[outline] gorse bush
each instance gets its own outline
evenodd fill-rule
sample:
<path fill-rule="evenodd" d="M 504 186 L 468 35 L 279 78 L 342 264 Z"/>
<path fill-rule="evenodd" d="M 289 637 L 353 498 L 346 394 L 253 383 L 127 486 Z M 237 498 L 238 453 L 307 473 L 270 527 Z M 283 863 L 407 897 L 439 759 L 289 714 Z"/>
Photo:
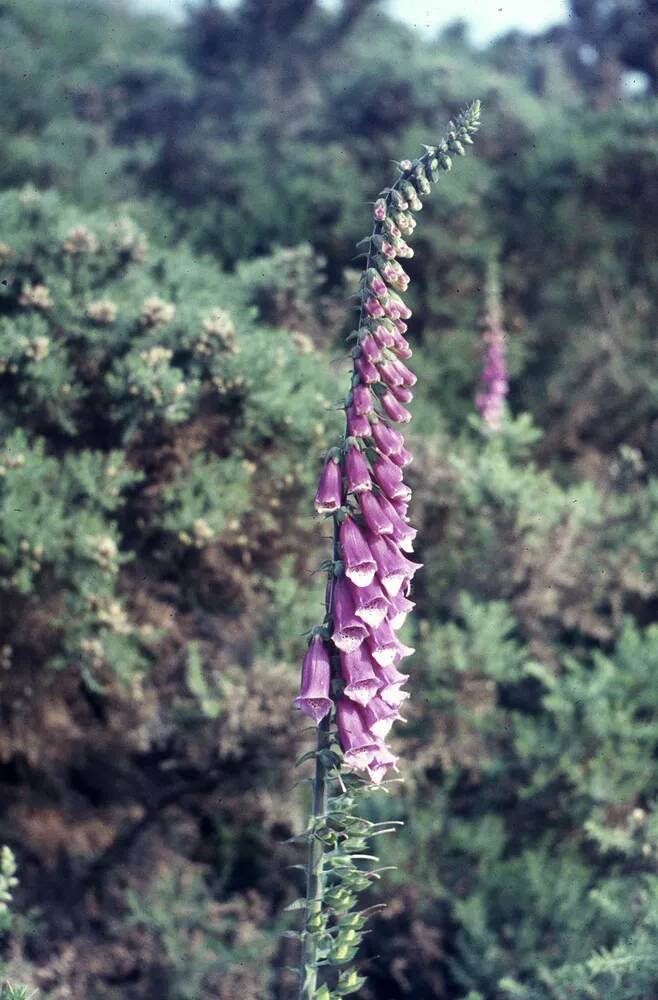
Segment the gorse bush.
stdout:
<path fill-rule="evenodd" d="M 3 395 L 0 500 L 2 515 L 2 586 L 9 602 L 22 611 L 52 599 L 53 665 L 76 664 L 88 681 L 106 667 L 128 680 L 151 663 L 157 637 L 130 614 L 121 577 L 142 546 L 156 547 L 158 558 L 174 566 L 223 537 L 230 545 L 250 517 L 250 531 L 279 531 L 272 494 L 264 506 L 256 500 L 264 489 L 287 491 L 310 474 L 300 460 L 304 450 L 319 441 L 332 392 L 330 377 L 309 379 L 314 360 L 286 335 L 256 326 L 239 282 L 219 276 L 213 265 L 176 251 L 149 249 L 145 236 L 128 217 L 81 217 L 52 194 L 29 188 L 3 196 L 3 284 L 0 294 L 0 360 Z M 189 439 L 176 444 L 175 427 L 185 425 Z M 287 447 L 273 451 L 272 443 L 285 434 Z M 236 330 L 235 312 L 244 320 Z"/>
<path fill-rule="evenodd" d="M 141 897 L 129 896 L 130 922 L 147 926 L 156 933 L 163 946 L 170 971 L 167 984 L 170 996 L 186 1000 L 195 1000 L 206 990 L 221 990 L 255 998 L 267 995 L 272 976 L 270 961 L 276 946 L 276 933 L 264 926 L 268 909 L 256 893 L 246 897 L 240 896 L 218 904 L 200 877 L 195 878 L 190 872 L 174 871 L 155 880 L 147 895 Z"/>

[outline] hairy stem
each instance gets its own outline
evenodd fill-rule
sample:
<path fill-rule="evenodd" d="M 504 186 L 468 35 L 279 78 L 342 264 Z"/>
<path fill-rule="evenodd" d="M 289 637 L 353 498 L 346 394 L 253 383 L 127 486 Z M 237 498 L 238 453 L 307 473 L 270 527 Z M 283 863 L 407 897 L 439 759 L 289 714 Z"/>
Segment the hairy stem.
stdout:
<path fill-rule="evenodd" d="M 313 1000 L 317 986 L 317 948 L 315 934 L 309 933 L 308 924 L 315 916 L 321 915 L 324 877 L 323 865 L 324 849 L 321 840 L 312 833 L 309 838 L 307 868 L 306 899 L 306 928 L 303 933 L 300 985 L 300 1000 Z M 327 803 L 327 773 L 322 751 L 328 747 L 329 739 L 330 716 L 324 716 L 317 728 L 317 736 L 311 819 L 311 828 L 315 826 L 315 821 L 326 813 Z"/>
<path fill-rule="evenodd" d="M 317 731 L 313 794 L 310 822 L 312 832 L 309 837 L 306 879 L 306 904 L 305 917 L 306 925 L 303 935 L 300 976 L 300 1000 L 313 1000 L 317 986 L 317 967 L 318 961 L 316 940 L 314 935 L 309 933 L 308 926 L 309 920 L 322 916 L 324 888 L 324 873 L 323 869 L 324 849 L 323 844 L 314 833 L 318 818 L 325 815 L 327 810 L 327 769 L 323 752 L 329 748 L 331 715 L 327 715 L 318 723 Z M 332 571 L 329 575 L 329 585 L 326 600 L 326 619 L 330 622 L 333 609 L 334 585 L 335 577 Z M 335 516 L 333 522 L 332 549 L 333 559 L 337 560 L 339 553 L 338 522 Z"/>

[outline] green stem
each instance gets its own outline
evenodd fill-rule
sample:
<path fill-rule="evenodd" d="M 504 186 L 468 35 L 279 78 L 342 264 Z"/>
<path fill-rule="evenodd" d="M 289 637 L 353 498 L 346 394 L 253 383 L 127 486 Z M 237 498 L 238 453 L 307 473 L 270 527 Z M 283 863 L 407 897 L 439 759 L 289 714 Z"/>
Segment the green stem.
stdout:
<path fill-rule="evenodd" d="M 308 848 L 305 928 L 303 934 L 300 976 L 300 1000 L 311 1000 L 315 995 L 317 987 L 317 938 L 315 933 L 308 930 L 309 920 L 322 914 L 324 882 L 323 860 L 324 850 L 322 842 L 313 833 L 310 835 Z M 317 728 L 317 737 L 311 820 L 310 826 L 314 830 L 314 820 L 326 814 L 327 802 L 327 772 L 322 753 L 328 746 L 329 739 L 330 716 L 324 716 Z"/>
<path fill-rule="evenodd" d="M 317 986 L 317 937 L 313 932 L 309 933 L 308 922 L 315 917 L 321 917 L 323 909 L 324 881 L 323 861 L 324 849 L 323 843 L 312 832 L 308 846 L 305 925 L 303 936 L 300 975 L 300 1000 L 313 1000 Z M 317 728 L 316 754 L 310 827 L 314 831 L 317 818 L 327 813 L 327 771 L 323 751 L 330 746 L 331 712 L 321 720 Z M 328 575 L 329 586 L 326 601 L 326 622 L 331 622 L 335 583 L 333 568 Z M 339 532 L 337 516 L 333 516 L 332 528 L 332 551 L 334 562 L 339 556 Z"/>

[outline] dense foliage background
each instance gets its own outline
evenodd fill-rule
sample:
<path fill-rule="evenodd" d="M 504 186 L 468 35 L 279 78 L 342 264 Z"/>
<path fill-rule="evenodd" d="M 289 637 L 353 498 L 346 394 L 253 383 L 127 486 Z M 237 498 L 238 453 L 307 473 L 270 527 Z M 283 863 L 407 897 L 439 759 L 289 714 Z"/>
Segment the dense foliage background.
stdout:
<path fill-rule="evenodd" d="M 229 12 L 213 2 L 192 3 L 180 26 L 110 3 L 6 0 L 0 4 L 0 651 L 0 841 L 15 852 L 20 882 L 11 919 L 0 904 L 1 974 L 52 1000 L 283 1000 L 293 994 L 285 905 L 299 892 L 298 849 L 285 841 L 300 829 L 305 803 L 292 763 L 309 736 L 291 710 L 304 629 L 319 618 L 324 529 L 309 515 L 319 453 L 340 424 L 332 405 L 346 385 L 341 340 L 349 328 L 355 245 L 368 228 L 368 202 L 389 179 L 391 163 L 436 138 L 453 110 L 478 95 L 485 124 L 475 154 L 444 180 L 424 211 L 411 267 L 415 368 L 422 373 L 413 426 L 415 521 L 421 530 L 412 703 L 400 742 L 406 782 L 371 800 L 378 815 L 405 819 L 405 830 L 380 847 L 398 866 L 370 902 L 387 901 L 366 942 L 362 1000 L 647 1000 L 658 995 L 658 361 L 656 332 L 658 277 L 658 17 L 652 0 L 573 0 L 570 23 L 540 38 L 514 34 L 476 51 L 459 24 L 431 42 L 388 20 L 377 2 L 346 1 L 330 13 L 312 0 L 245 0 Z M 474 413 L 486 268 L 499 261 L 512 377 L 509 415 L 499 435 L 486 435 Z"/>

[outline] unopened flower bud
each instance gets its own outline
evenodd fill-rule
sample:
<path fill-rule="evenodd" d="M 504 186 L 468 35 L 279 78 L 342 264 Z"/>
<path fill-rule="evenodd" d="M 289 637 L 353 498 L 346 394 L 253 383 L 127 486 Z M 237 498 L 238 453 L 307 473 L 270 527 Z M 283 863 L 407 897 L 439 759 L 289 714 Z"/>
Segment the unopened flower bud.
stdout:
<path fill-rule="evenodd" d="M 386 202 L 384 198 L 379 198 L 375 203 L 373 213 L 374 219 L 379 222 L 383 221 L 386 217 L 387 212 L 386 209 Z"/>
<path fill-rule="evenodd" d="M 357 415 L 365 415 L 371 412 L 373 408 L 373 401 L 370 391 L 366 385 L 361 383 L 353 388 L 352 404 Z"/>

